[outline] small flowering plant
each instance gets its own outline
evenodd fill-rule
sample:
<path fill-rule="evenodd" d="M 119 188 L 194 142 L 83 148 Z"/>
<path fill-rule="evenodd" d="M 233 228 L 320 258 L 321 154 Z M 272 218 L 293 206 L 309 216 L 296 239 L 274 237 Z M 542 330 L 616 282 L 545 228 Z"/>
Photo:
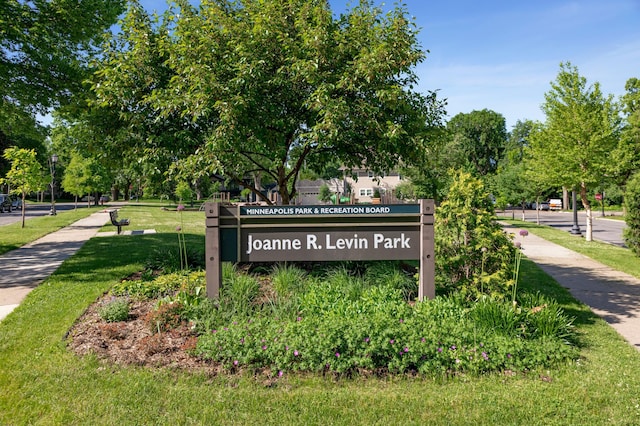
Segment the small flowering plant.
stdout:
<path fill-rule="evenodd" d="M 516 240 L 514 244 L 517 250 L 516 251 L 514 261 L 513 280 L 512 299 L 512 303 L 515 309 L 516 303 L 516 296 L 519 276 L 520 266 L 522 255 L 522 243 Z M 521 229 L 518 234 L 524 239 L 529 234 L 527 229 Z"/>
<path fill-rule="evenodd" d="M 180 215 L 180 225 L 175 228 L 178 233 L 179 251 L 180 257 L 180 261 L 181 269 L 184 270 L 188 269 L 188 262 L 187 253 L 186 242 L 183 229 L 183 220 L 182 213 L 185 208 L 183 204 L 178 204 L 177 210 Z"/>

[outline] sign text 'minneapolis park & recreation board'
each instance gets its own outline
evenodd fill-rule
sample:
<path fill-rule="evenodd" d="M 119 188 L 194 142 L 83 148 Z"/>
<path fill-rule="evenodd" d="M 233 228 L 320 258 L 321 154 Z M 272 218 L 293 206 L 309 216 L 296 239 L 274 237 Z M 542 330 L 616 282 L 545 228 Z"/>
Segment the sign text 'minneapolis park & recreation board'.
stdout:
<path fill-rule="evenodd" d="M 206 250 L 207 294 L 214 298 L 218 297 L 221 280 L 221 262 L 337 261 L 348 260 L 420 260 L 418 299 L 435 297 L 434 229 L 434 200 L 419 200 L 419 204 L 371 205 L 290 206 L 225 206 L 218 203 L 205 204 L 206 220 Z"/>

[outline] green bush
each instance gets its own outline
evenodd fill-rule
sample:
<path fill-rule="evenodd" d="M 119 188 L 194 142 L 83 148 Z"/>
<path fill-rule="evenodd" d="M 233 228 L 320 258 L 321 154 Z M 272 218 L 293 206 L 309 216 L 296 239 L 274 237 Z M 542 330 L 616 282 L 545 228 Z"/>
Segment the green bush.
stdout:
<path fill-rule="evenodd" d="M 627 226 L 624 231 L 625 244 L 637 255 L 640 256 L 640 173 L 636 173 L 627 183 L 624 199 L 624 206 L 626 211 L 625 216 L 625 221 Z"/>
<path fill-rule="evenodd" d="M 510 293 L 510 288 L 514 285 L 512 271 L 515 248 L 510 239 L 495 220 L 493 204 L 481 181 L 466 173 L 459 173 L 454 179 L 446 199 L 436 210 L 435 234 L 436 284 L 441 295 L 459 292 L 469 300 L 477 300 L 483 295 L 489 295 L 494 298 L 506 298 Z"/>
<path fill-rule="evenodd" d="M 152 251 L 145 264 L 146 269 L 163 271 L 165 273 L 177 272 L 183 269 L 180 257 L 180 247 L 176 245 L 176 248 L 157 249 Z M 193 270 L 205 268 L 205 259 L 203 251 L 188 245 L 186 248 L 186 256 L 187 268 Z"/>
<path fill-rule="evenodd" d="M 150 281 L 140 280 L 125 280 L 117 284 L 112 288 L 111 293 L 116 296 L 121 296 L 126 295 L 131 297 L 144 299 L 159 298 L 174 295 L 179 289 L 194 291 L 196 287 L 206 287 L 205 275 L 205 271 L 195 271 L 187 273 L 177 272 L 159 276 Z"/>
<path fill-rule="evenodd" d="M 232 371 L 240 366 L 258 369 L 265 368 L 274 371 L 299 371 L 349 373 L 362 371 L 399 373 L 414 372 L 430 375 L 466 373 L 479 374 L 492 371 L 513 370 L 522 371 L 539 367 L 548 367 L 577 357 L 577 349 L 568 343 L 573 333 L 571 322 L 557 306 L 538 296 L 523 297 L 516 309 L 511 302 L 485 298 L 471 306 L 465 298 L 457 294 L 417 303 L 413 306 L 406 301 L 402 289 L 392 280 L 372 278 L 394 275 L 375 270 L 360 276 L 340 267 L 329 272 L 322 278 L 307 278 L 299 296 L 296 315 L 269 315 L 260 310 L 219 313 L 208 318 L 212 328 L 200 336 L 195 352 L 198 356 L 220 362 Z M 255 288 L 243 278 L 241 288 Z M 247 300 L 245 296 L 254 292 L 238 291 L 242 300 Z M 258 304 L 253 297 L 253 307 Z"/>
<path fill-rule="evenodd" d="M 129 318 L 130 310 L 129 301 L 125 298 L 113 298 L 107 302 L 99 308 L 99 314 L 102 319 L 107 322 L 116 322 L 125 321 Z"/>

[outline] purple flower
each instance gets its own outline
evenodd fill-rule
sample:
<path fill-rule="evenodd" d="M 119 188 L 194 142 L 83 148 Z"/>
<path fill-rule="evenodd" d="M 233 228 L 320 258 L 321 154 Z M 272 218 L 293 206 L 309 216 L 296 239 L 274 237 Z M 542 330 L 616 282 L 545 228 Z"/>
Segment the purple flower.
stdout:
<path fill-rule="evenodd" d="M 217 333 L 217 330 L 213 329 L 215 330 L 212 330 L 213 335 L 214 334 Z"/>
<path fill-rule="evenodd" d="M 392 339 L 388 342 L 392 345 L 394 344 L 394 340 Z"/>
<path fill-rule="evenodd" d="M 452 345 L 450 348 L 450 350 L 455 351 L 457 349 L 455 345 Z"/>
<path fill-rule="evenodd" d="M 283 375 L 283 371 L 279 371 L 278 374 L 279 377 L 282 377 Z"/>
<path fill-rule="evenodd" d="M 402 319 L 400 319 L 399 322 L 402 323 L 405 321 Z"/>
<path fill-rule="evenodd" d="M 262 350 L 266 350 L 267 348 L 266 344 L 265 346 L 264 344 L 262 347 Z"/>
<path fill-rule="evenodd" d="M 180 232 L 182 230 L 181 226 L 177 226 L 176 229 L 176 231 Z"/>
<path fill-rule="evenodd" d="M 300 321 L 303 319 L 301 317 L 296 317 L 298 318 L 295 320 Z"/>
<path fill-rule="evenodd" d="M 237 361 L 239 360 L 234 360 L 233 363 L 234 366 L 237 366 L 239 362 Z"/>
<path fill-rule="evenodd" d="M 516 248 L 520 249 L 522 245 L 520 241 L 516 241 L 515 243 L 514 241 L 514 244 Z"/>
<path fill-rule="evenodd" d="M 181 204 L 180 203 L 177 207 L 177 211 L 183 211 L 185 208 L 185 206 Z"/>
<path fill-rule="evenodd" d="M 486 352 L 482 352 L 482 357 L 486 360 L 487 360 L 488 362 L 489 358 Z"/>
<path fill-rule="evenodd" d="M 512 358 L 512 355 L 511 354 L 507 354 L 507 358 L 510 358 L 508 359 Z"/>
<path fill-rule="evenodd" d="M 425 337 L 421 338 L 421 342 L 423 343 L 427 340 L 424 338 Z"/>
<path fill-rule="evenodd" d="M 409 352 L 409 348 L 408 347 L 404 347 L 404 352 L 406 352 L 404 353 Z"/>
<path fill-rule="evenodd" d="M 296 350 L 294 350 L 294 356 L 296 356 L 296 358 L 299 354 L 300 353 Z"/>
<path fill-rule="evenodd" d="M 336 357 L 340 357 L 340 353 L 338 352 L 336 352 L 335 355 Z"/>
<path fill-rule="evenodd" d="M 441 353 L 443 350 L 443 348 L 442 347 L 438 347 L 437 352 Z"/>
<path fill-rule="evenodd" d="M 285 350 L 288 351 L 289 349 L 289 347 L 287 346 L 285 346 Z"/>
<path fill-rule="evenodd" d="M 367 336 L 364 340 L 364 342 L 369 343 L 370 342 L 370 338 L 368 337 Z"/>
<path fill-rule="evenodd" d="M 529 235 L 528 230 L 524 229 L 523 229 L 519 231 L 519 235 L 523 237 L 525 237 Z"/>

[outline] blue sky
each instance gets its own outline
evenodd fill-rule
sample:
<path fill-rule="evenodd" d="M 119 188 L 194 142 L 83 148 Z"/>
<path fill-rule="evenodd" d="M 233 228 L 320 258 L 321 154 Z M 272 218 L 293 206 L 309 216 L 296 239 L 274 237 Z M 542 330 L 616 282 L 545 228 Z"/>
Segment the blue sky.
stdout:
<path fill-rule="evenodd" d="M 519 120 L 529 119 L 544 121 L 545 117 L 539 108 L 557 75 L 561 62 L 571 62 L 590 83 L 599 82 L 603 92 L 617 97 L 624 94 L 624 85 L 630 77 L 640 78 L 640 0 L 575 0 L 501 1 L 455 0 L 436 1 L 420 0 L 405 0 L 405 5 L 421 30 L 420 39 L 422 48 L 430 51 L 426 60 L 415 69 L 420 79 L 419 91 L 439 90 L 439 96 L 448 100 L 448 117 L 486 108 L 502 114 L 506 119 L 508 131 Z M 165 0 L 141 0 L 142 5 L 150 11 L 165 9 Z M 358 1 L 329 0 L 334 10 L 339 13 Z M 394 2 L 374 2 L 384 8 L 393 7 Z"/>

